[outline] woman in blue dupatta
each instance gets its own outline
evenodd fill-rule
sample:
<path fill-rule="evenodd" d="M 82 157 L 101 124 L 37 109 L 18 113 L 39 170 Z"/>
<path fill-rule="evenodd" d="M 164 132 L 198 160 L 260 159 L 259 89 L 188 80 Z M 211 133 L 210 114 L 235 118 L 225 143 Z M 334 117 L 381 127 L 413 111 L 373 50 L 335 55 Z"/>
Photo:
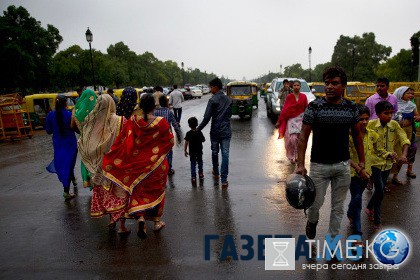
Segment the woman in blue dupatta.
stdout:
<path fill-rule="evenodd" d="M 77 154 L 77 141 L 74 133 L 70 126 L 72 116 L 71 112 L 66 110 L 67 103 L 65 96 L 57 95 L 55 110 L 47 114 L 46 121 L 46 130 L 48 134 L 53 134 L 52 138 L 54 150 L 54 159 L 47 168 L 48 171 L 52 173 L 56 173 L 60 181 L 63 185 L 64 189 L 63 197 L 67 199 L 75 198 L 75 194 L 69 194 L 70 187 L 70 183 L 74 178 L 74 170 Z"/>

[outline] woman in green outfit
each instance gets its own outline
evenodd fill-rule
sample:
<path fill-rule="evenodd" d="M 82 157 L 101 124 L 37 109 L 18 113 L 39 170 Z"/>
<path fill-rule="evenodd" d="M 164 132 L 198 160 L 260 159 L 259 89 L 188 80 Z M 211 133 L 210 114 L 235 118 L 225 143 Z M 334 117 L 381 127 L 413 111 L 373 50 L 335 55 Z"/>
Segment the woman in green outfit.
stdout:
<path fill-rule="evenodd" d="M 85 89 L 82 93 L 77 102 L 73 110 L 71 128 L 81 135 L 78 141 L 79 146 L 83 137 L 89 137 L 89 135 L 84 136 L 82 132 L 83 131 L 82 127 L 85 119 L 88 114 L 92 111 L 96 103 L 97 97 L 94 91 L 89 89 Z M 88 187 L 93 188 L 93 185 L 91 181 L 91 176 L 89 172 L 83 162 L 81 160 L 81 172 L 83 181 L 83 185 L 86 189 Z"/>

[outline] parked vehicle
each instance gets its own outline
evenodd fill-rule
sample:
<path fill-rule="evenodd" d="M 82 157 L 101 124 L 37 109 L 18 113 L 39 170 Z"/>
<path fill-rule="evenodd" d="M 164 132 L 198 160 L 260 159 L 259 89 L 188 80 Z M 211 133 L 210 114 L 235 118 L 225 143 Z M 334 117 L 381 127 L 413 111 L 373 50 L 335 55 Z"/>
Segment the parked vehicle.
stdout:
<path fill-rule="evenodd" d="M 348 99 L 355 102 L 355 103 L 359 103 L 363 104 L 370 95 L 375 94 L 376 90 L 376 85 L 369 83 L 369 84 L 362 82 L 356 82 L 350 81 L 352 82 L 348 82 L 344 94 L 344 98 Z M 324 83 L 316 82 L 312 89 L 314 93 L 317 97 L 321 97 L 325 96 Z"/>
<path fill-rule="evenodd" d="M 241 119 L 248 115 L 252 118 L 253 106 L 253 91 L 254 83 L 242 81 L 235 81 L 227 84 L 226 89 L 227 96 L 229 96 L 232 100 L 232 115 L 238 115 Z"/>
<path fill-rule="evenodd" d="M 120 89 L 114 89 L 114 95 L 118 97 L 119 100 L 121 100 L 122 93 L 124 89 L 124 88 Z M 141 88 L 133 88 L 136 90 L 137 94 L 137 102 L 140 102 L 140 96 L 142 92 L 143 94 L 143 89 Z"/>
<path fill-rule="evenodd" d="M 55 108 L 55 101 L 58 93 L 46 93 L 44 94 L 38 94 L 28 95 L 24 97 L 24 109 L 29 113 L 32 126 L 34 128 L 41 126 L 45 129 L 46 119 L 46 115 Z M 60 94 L 66 96 L 67 100 L 67 110 L 71 111 L 74 107 L 76 100 L 79 96 L 76 92 L 69 92 L 67 93 L 62 93 Z"/>
<path fill-rule="evenodd" d="M 168 95 L 173 89 L 169 87 L 163 87 L 163 93 L 164 95 Z"/>
<path fill-rule="evenodd" d="M 192 96 L 190 91 L 184 88 L 182 89 L 180 89 L 180 90 L 184 97 L 184 100 L 192 99 Z"/>
<path fill-rule="evenodd" d="M 267 109 L 267 115 L 273 122 L 277 121 L 279 115 L 283 107 L 278 98 L 278 94 L 279 90 L 283 87 L 283 80 L 286 79 L 290 82 L 296 80 L 300 81 L 301 85 L 300 92 L 304 93 L 307 97 L 308 103 L 316 99 L 315 95 L 311 91 L 307 83 L 304 79 L 292 78 L 274 78 L 270 86 L 267 90 L 267 101 L 266 105 Z"/>
<path fill-rule="evenodd" d="M 311 89 L 311 91 L 316 97 L 320 97 L 324 95 L 325 95 L 325 89 L 324 91 L 325 86 L 324 82 L 311 82 L 313 83 L 308 83 Z"/>
<path fill-rule="evenodd" d="M 206 94 L 210 92 L 210 90 L 208 86 L 203 84 L 199 84 L 201 85 L 196 85 L 196 87 L 200 88 L 203 94 Z"/>
<path fill-rule="evenodd" d="M 192 98 L 198 98 L 202 99 L 200 98 L 204 95 L 203 94 L 200 88 L 196 87 L 190 87 L 190 91 Z"/>

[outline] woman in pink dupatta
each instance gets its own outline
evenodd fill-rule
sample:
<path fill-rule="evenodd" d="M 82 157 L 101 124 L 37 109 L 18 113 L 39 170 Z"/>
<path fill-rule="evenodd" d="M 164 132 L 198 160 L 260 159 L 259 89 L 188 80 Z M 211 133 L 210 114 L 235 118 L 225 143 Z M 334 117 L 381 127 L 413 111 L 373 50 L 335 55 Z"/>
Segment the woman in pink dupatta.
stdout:
<path fill-rule="evenodd" d="M 301 130 L 303 117 L 304 112 L 308 105 L 307 96 L 299 91 L 301 86 L 300 81 L 296 80 L 293 83 L 293 93 L 287 94 L 285 102 L 283 108 L 279 116 L 276 126 L 279 132 L 279 139 L 282 139 L 284 136 L 285 142 L 286 156 L 293 165 L 297 161 L 297 147 L 298 137 Z"/>

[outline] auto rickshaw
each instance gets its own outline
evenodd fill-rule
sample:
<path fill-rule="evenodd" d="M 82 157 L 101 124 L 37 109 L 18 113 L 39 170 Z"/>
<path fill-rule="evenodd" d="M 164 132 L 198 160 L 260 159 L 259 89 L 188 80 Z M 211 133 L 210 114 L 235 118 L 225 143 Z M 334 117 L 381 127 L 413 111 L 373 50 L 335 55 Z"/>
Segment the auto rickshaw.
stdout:
<path fill-rule="evenodd" d="M 356 103 L 364 104 L 366 100 L 370 95 L 374 94 L 370 85 L 366 83 L 362 82 L 356 82 L 350 81 L 352 82 L 347 82 L 347 85 L 344 92 L 344 98 L 345 98 L 352 101 Z M 312 91 L 317 97 L 321 97 L 325 96 L 324 83 L 318 82 L 313 82 L 312 85 Z"/>
<path fill-rule="evenodd" d="M 308 83 L 311 89 L 311 92 L 317 97 L 325 96 L 325 89 L 324 91 L 325 83 L 323 82 L 311 82 L 313 83 Z"/>
<path fill-rule="evenodd" d="M 240 118 L 244 118 L 247 114 L 252 118 L 253 106 L 253 90 L 257 91 L 256 90 L 256 84 L 254 83 L 242 81 L 235 81 L 227 84 L 226 89 L 227 95 L 231 98 L 233 103 L 232 106 L 232 115 L 239 115 Z"/>
<path fill-rule="evenodd" d="M 39 126 L 45 128 L 46 122 L 46 115 L 55 108 L 55 101 L 58 93 L 45 93 L 39 94 L 28 95 L 24 97 L 24 104 L 25 108 L 29 113 L 32 126 L 33 130 L 34 129 Z M 75 107 L 76 100 L 79 96 L 77 92 L 59 93 L 67 97 L 67 110 L 71 111 Z"/>
<path fill-rule="evenodd" d="M 117 96 L 120 101 L 121 99 L 122 93 L 124 89 L 124 88 L 120 89 L 114 89 L 113 92 L 114 90 L 114 95 Z M 139 104 L 140 100 L 140 96 L 143 91 L 143 89 L 139 88 L 133 88 L 136 90 L 137 94 L 137 101 Z"/>

